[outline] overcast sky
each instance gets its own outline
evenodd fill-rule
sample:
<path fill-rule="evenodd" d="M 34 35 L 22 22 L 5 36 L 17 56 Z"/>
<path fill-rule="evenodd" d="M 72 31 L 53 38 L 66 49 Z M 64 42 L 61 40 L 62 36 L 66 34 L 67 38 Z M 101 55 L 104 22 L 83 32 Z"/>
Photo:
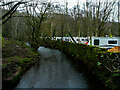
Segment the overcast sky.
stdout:
<path fill-rule="evenodd" d="M 34 1 L 45 2 L 49 2 L 59 4 L 63 4 L 64 6 L 67 1 L 68 3 L 68 7 L 69 9 L 75 6 L 79 3 L 81 9 L 83 4 L 83 3 L 90 2 L 98 3 L 99 2 L 114 2 L 114 1 L 118 2 L 119 1 L 120 3 L 120 0 L 0 0 L 1 1 L 8 1 L 6 2 L 15 1 L 32 1 L 36 2 Z M 118 9 L 116 4 L 116 11 Z M 117 21 L 117 17 L 113 17 L 116 18 L 116 22 Z M 118 13 L 118 12 L 117 11 L 117 13 Z M 119 11 L 119 13 L 120 13 L 120 12 Z M 112 18 L 111 17 L 111 19 L 112 19 Z"/>
<path fill-rule="evenodd" d="M 79 2 L 80 3 L 78 4 L 83 3 L 87 1 L 88 2 L 92 2 L 96 3 L 100 1 L 101 2 L 107 2 L 120 1 L 120 0 L 22 0 L 25 1 L 38 1 L 43 2 L 47 1 L 55 3 L 64 4 L 66 3 L 64 2 L 68 2 L 68 8 L 72 8 L 74 6 Z M 22 1 L 20 0 L 1 0 L 4 1 Z"/>
<path fill-rule="evenodd" d="M 72 8 L 74 6 L 79 2 L 79 5 L 81 3 L 85 3 L 87 1 L 87 2 L 91 2 L 98 3 L 99 1 L 102 2 L 107 2 L 120 1 L 120 0 L 48 0 L 49 1 L 56 3 L 65 4 L 65 2 L 68 2 L 68 8 Z"/>

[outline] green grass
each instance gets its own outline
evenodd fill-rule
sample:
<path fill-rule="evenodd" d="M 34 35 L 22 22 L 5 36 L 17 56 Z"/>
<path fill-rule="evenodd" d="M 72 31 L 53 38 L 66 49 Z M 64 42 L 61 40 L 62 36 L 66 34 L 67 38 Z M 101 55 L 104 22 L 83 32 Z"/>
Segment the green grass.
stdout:
<path fill-rule="evenodd" d="M 24 58 L 24 60 L 23 58 L 24 62 L 28 62 L 31 61 L 32 58 Z"/>
<path fill-rule="evenodd" d="M 8 62 L 12 62 L 14 60 L 9 59 L 11 60 L 8 60 Z"/>
<path fill-rule="evenodd" d="M 19 63 L 30 62 L 32 58 L 21 58 L 19 61 L 21 62 Z"/>
<path fill-rule="evenodd" d="M 19 60 L 21 64 L 22 62 L 23 64 L 23 59 L 22 58 Z"/>
<path fill-rule="evenodd" d="M 7 64 L 2 64 L 2 68 L 6 68 L 7 66 Z"/>
<path fill-rule="evenodd" d="M 18 56 L 14 56 L 12 57 L 8 57 L 11 59 L 16 58 L 17 59 L 21 58 Z"/>

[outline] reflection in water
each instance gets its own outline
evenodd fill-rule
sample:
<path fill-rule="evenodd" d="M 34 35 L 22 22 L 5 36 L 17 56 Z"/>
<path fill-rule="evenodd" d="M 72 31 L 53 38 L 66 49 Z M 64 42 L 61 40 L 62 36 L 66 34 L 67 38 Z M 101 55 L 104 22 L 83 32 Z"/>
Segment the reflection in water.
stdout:
<path fill-rule="evenodd" d="M 94 85 L 91 85 L 88 79 L 88 77 L 85 73 L 85 70 L 81 67 L 80 66 L 81 70 L 79 72 L 75 69 L 69 61 L 66 60 L 70 59 L 67 57 L 59 51 L 57 50 L 53 50 L 43 47 L 39 47 L 38 52 L 39 52 L 41 56 L 40 61 L 35 64 L 32 68 L 23 75 L 21 79 L 19 84 L 18 84 L 17 88 L 91 88 L 92 86 L 92 89 Z"/>

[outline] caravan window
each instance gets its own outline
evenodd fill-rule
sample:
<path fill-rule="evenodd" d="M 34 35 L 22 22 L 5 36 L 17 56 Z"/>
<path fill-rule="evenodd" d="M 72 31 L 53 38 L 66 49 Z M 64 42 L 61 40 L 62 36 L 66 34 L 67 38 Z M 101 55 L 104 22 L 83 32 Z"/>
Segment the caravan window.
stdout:
<path fill-rule="evenodd" d="M 77 41 L 80 41 L 80 39 L 77 39 Z"/>
<path fill-rule="evenodd" d="M 84 39 L 81 40 L 84 41 Z"/>
<path fill-rule="evenodd" d="M 65 41 L 69 41 L 69 39 L 65 39 Z"/>
<path fill-rule="evenodd" d="M 117 41 L 115 40 L 110 40 L 109 39 L 108 44 L 117 44 Z"/>
<path fill-rule="evenodd" d="M 99 45 L 99 39 L 95 39 L 94 41 L 94 45 Z"/>
<path fill-rule="evenodd" d="M 69 42 L 69 37 L 68 40 Z"/>
<path fill-rule="evenodd" d="M 86 41 L 89 41 L 87 38 Z"/>

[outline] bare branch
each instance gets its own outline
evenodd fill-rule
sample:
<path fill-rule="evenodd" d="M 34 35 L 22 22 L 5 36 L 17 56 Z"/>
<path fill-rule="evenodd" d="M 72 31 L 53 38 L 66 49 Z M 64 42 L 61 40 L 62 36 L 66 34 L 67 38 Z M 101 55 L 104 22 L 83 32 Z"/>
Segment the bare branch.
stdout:
<path fill-rule="evenodd" d="M 0 18 L 0 20 L 5 19 L 5 17 L 6 17 L 13 11 L 14 11 L 15 8 L 21 4 L 27 3 L 25 2 L 19 2 L 15 4 L 7 13 L 2 16 L 2 18 Z"/>

